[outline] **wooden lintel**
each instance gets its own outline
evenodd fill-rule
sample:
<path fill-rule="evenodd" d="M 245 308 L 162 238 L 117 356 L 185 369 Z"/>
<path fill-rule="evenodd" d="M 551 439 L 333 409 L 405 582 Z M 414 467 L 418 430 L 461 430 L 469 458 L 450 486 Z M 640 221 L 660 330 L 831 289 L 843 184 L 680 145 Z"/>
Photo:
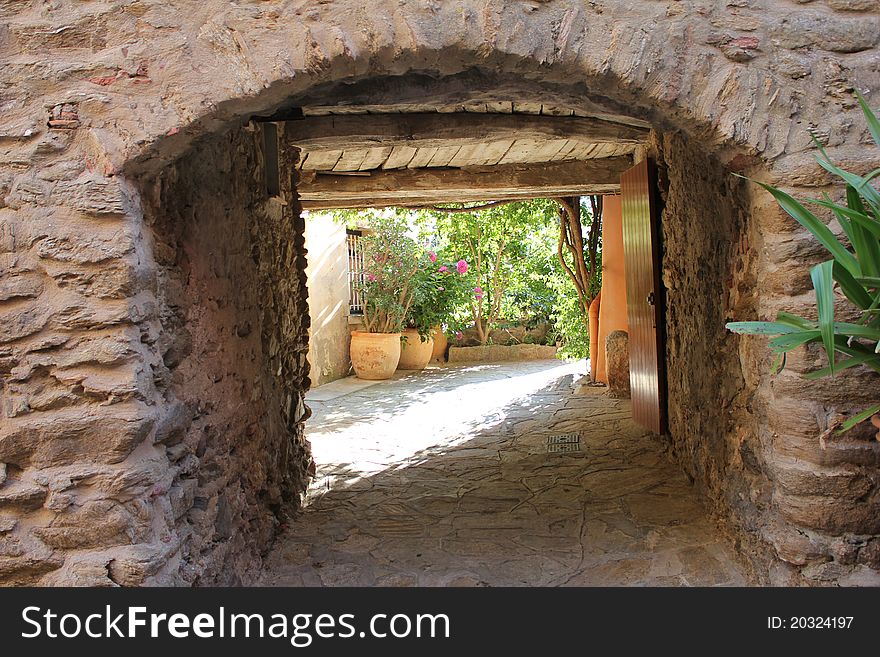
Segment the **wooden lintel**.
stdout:
<path fill-rule="evenodd" d="M 568 139 L 596 143 L 637 144 L 645 143 L 649 131 L 639 127 L 592 118 L 557 116 L 539 116 L 514 114 L 442 113 L 403 113 L 380 115 L 344 115 L 310 116 L 286 124 L 285 137 L 289 145 L 308 150 L 358 149 L 385 146 L 405 145 L 415 148 L 428 148 L 444 146 L 477 144 L 508 139 Z"/>
<path fill-rule="evenodd" d="M 301 172 L 296 187 L 302 207 L 309 209 L 379 207 L 392 205 L 409 206 L 442 203 L 488 200 L 505 200 L 574 195 L 616 193 L 619 189 L 619 174 L 631 166 L 632 158 L 623 157 L 538 164 L 517 164 L 489 167 L 476 167 L 456 169 L 412 169 L 372 171 L 369 176 L 344 176 L 313 172 Z"/>

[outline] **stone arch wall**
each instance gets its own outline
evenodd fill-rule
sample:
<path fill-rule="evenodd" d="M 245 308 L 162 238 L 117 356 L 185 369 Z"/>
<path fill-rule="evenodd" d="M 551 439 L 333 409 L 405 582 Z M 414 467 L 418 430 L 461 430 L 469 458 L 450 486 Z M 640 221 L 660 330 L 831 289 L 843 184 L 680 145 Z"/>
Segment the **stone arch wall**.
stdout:
<path fill-rule="evenodd" d="M 688 148 L 711 153 L 712 171 L 737 170 L 813 194 L 830 183 L 810 157 L 807 127 L 819 128 L 833 155 L 858 171 L 876 167 L 877 154 L 863 146 L 864 131 L 850 93 L 856 87 L 869 94 L 880 82 L 877 3 L 871 0 L 620 2 L 461 0 L 441 3 L 265 2 L 180 4 L 143 0 L 117 8 L 94 2 L 55 6 L 34 2 L 0 2 L 0 46 L 7 60 L 0 96 L 5 118 L 0 134 L 0 369 L 3 373 L 0 466 L 0 581 L 7 583 L 140 583 L 222 581 L 223 565 L 259 551 L 276 521 L 255 511 L 252 544 L 227 548 L 224 535 L 190 559 L 193 523 L 178 520 L 204 502 L 176 478 L 189 454 L 174 455 L 175 438 L 198 414 L 198 406 L 168 396 L 166 330 L 176 322 L 165 261 L 178 210 L 161 213 L 163 194 L 185 195 L 201 180 L 209 180 L 204 157 L 221 158 L 228 181 L 242 164 L 259 169 L 259 150 L 241 127 L 251 115 L 269 113 L 319 85 L 420 71 L 438 78 L 477 69 L 516 78 L 526 86 L 591 99 L 653 123 L 661 132 L 654 150 L 667 161 L 689 162 Z M 819 448 L 817 437 L 836 412 L 853 407 L 871 393 L 859 379 L 806 386 L 794 374 L 817 358 L 805 352 L 787 375 L 770 380 L 760 344 L 743 339 L 734 343 L 746 381 L 734 407 L 721 409 L 720 447 L 701 445 L 683 417 L 672 449 L 723 510 L 740 510 L 738 523 L 772 547 L 781 560 L 758 559 L 764 578 L 844 579 L 878 564 L 878 446 L 857 436 Z M 735 274 L 724 292 L 724 311 L 754 310 L 762 315 L 811 305 L 801 257 L 818 257 L 810 239 L 765 198 L 742 190 L 746 237 L 728 253 Z M 306 413 L 289 380 L 306 384 L 307 373 L 298 362 L 302 326 L 278 327 L 263 314 L 249 344 L 262 364 L 241 380 L 263 381 L 270 424 L 260 429 L 303 470 L 307 461 L 296 428 Z M 235 244 L 263 245 L 247 263 L 255 295 L 269 295 L 279 315 L 304 302 L 297 278 L 286 288 L 266 287 L 268 261 L 301 268 L 302 244 L 265 243 L 251 235 L 235 234 Z M 298 488 L 281 477 L 284 461 L 247 483 L 250 509 L 269 509 Z M 279 210 L 253 197 L 241 208 L 214 208 L 228 217 L 244 210 L 284 229 L 297 228 L 295 203 Z M 249 512 L 213 508 L 212 528 Z M 681 168 L 671 166 L 667 192 L 686 187 Z M 726 486 L 731 468 L 749 472 L 746 486 Z M 219 323 L 246 332 L 233 311 Z M 248 564 L 232 569 L 246 578 Z"/>

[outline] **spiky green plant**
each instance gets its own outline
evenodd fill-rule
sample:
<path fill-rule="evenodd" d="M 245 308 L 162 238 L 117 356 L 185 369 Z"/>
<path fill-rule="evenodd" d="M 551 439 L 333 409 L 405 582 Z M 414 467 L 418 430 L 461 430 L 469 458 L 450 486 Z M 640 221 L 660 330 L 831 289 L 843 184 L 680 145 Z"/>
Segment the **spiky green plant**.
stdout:
<path fill-rule="evenodd" d="M 863 177 L 844 170 L 833 164 L 823 146 L 814 135 L 813 140 L 819 151 L 817 162 L 846 185 L 846 206 L 836 203 L 825 193 L 822 199 L 811 199 L 806 203 L 830 210 L 838 220 L 849 242 L 848 246 L 841 242 L 820 218 L 788 194 L 770 185 L 758 183 L 774 196 L 781 207 L 793 218 L 812 233 L 831 255 L 831 259 L 813 267 L 810 273 L 816 297 L 818 322 L 786 312 L 779 312 L 775 322 L 734 322 L 726 324 L 728 329 L 737 333 L 772 335 L 769 346 L 777 356 L 777 370 L 784 366 L 786 353 L 802 345 L 821 342 L 828 358 L 828 366 L 805 375 L 807 379 L 815 380 L 855 366 L 866 366 L 880 374 L 880 193 L 871 183 L 880 173 L 879 168 Z M 835 318 L 834 293 L 835 284 L 860 313 L 855 322 L 838 322 Z M 857 97 L 875 144 L 880 148 L 880 121 L 858 92 Z M 853 416 L 841 425 L 840 431 L 846 431 L 880 411 L 879 402 Z M 846 357 L 837 361 L 837 353 Z"/>

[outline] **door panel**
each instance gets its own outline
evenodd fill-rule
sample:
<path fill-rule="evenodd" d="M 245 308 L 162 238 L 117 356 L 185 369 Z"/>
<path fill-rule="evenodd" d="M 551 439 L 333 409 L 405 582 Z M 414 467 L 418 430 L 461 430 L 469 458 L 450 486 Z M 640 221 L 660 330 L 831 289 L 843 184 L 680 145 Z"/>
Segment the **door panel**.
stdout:
<path fill-rule="evenodd" d="M 660 275 L 660 250 L 656 195 L 656 174 L 653 162 L 644 160 L 621 175 L 622 226 L 623 232 L 629 330 L 630 374 L 633 417 L 636 422 L 658 434 L 665 432 L 666 426 L 664 323 L 664 296 Z"/>

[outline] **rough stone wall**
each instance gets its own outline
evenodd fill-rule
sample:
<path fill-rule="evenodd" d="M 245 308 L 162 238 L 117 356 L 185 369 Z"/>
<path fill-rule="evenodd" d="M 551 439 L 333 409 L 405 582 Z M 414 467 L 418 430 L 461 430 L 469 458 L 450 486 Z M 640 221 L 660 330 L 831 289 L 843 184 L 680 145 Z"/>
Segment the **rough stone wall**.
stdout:
<path fill-rule="evenodd" d="M 173 410 L 174 428 L 162 439 L 173 475 L 168 493 L 185 562 L 184 574 L 195 577 L 197 583 L 240 584 L 260 565 L 259 552 L 269 543 L 285 509 L 298 503 L 297 495 L 304 490 L 310 458 L 301 427 L 306 413 L 302 393 L 309 387 L 306 353 L 309 315 L 306 300 L 303 225 L 295 207 L 267 197 L 258 147 L 259 131 L 239 129 L 206 142 L 143 186 L 148 203 L 145 213 L 160 273 L 157 287 L 160 315 L 155 338 L 165 366 L 158 376 L 165 405 Z"/>
<path fill-rule="evenodd" d="M 0 442 L 0 583 L 13 584 L 121 585 L 240 582 L 260 564 L 259 557 L 287 507 L 297 504 L 310 461 L 302 435 L 303 391 L 308 387 L 306 349 L 305 249 L 296 205 L 266 200 L 255 135 L 241 129 L 209 141 L 138 189 L 118 187 L 117 204 L 86 195 L 95 177 L 87 162 L 71 163 L 53 151 L 31 183 L 17 182 L 18 195 L 26 185 L 67 186 L 80 211 L 57 206 L 32 210 L 14 196 L 3 210 L 3 343 L 0 353 L 3 419 Z M 49 132 L 43 141 L 70 143 L 78 134 Z M 56 190 L 51 200 L 71 200 Z"/>
<path fill-rule="evenodd" d="M 778 308 L 815 318 L 815 303 L 808 268 L 827 258 L 820 246 L 764 194 L 736 178 L 714 158 L 677 133 L 656 137 L 651 149 L 659 161 L 662 198 L 663 281 L 667 291 L 666 348 L 670 445 L 673 455 L 704 493 L 715 515 L 732 534 L 758 582 L 787 585 L 809 583 L 879 584 L 878 539 L 873 536 L 880 528 L 880 496 L 878 490 L 880 446 L 868 424 L 842 438 L 820 437 L 843 412 L 854 413 L 877 399 L 877 379 L 872 373 L 861 372 L 816 383 L 806 382 L 800 374 L 826 365 L 818 348 L 792 353 L 781 376 L 769 376 L 766 365 L 772 358 L 762 338 L 741 339 L 724 330 L 726 321 L 759 316 L 771 319 Z M 773 306 L 759 306 L 760 291 L 779 293 Z M 821 189 L 788 189 L 799 197 L 818 196 Z"/>
<path fill-rule="evenodd" d="M 754 566 L 753 577 L 766 580 L 767 555 L 756 536 L 765 509 L 759 508 L 753 492 L 768 484 L 761 471 L 761 448 L 757 441 L 757 423 L 748 406 L 753 388 L 747 387 L 739 354 L 739 339 L 724 328 L 733 317 L 754 317 L 754 258 L 749 240 L 747 184 L 681 134 L 655 135 L 650 149 L 658 164 L 658 182 L 661 192 L 662 281 L 666 289 L 666 359 L 668 398 L 668 433 L 672 454 L 705 495 L 716 517 L 745 532 L 731 532 Z"/>
<path fill-rule="evenodd" d="M 833 156 L 859 172 L 878 166 L 850 93 L 857 86 L 876 102 L 880 78 L 880 8 L 875 0 L 658 0 L 637 3 L 620 0 L 379 2 L 282 0 L 181 2 L 171 1 L 45 3 L 35 0 L 0 0 L 0 109 L 0 408 L 0 580 L 4 583 L 141 583 L 219 580 L 217 563 L 238 559 L 210 539 L 191 538 L 191 529 L 222 528 L 225 518 L 256 518 L 254 539 L 264 537 L 271 522 L 263 509 L 276 505 L 280 469 L 267 462 L 266 474 L 243 472 L 239 455 L 248 443 L 217 440 L 225 411 L 214 408 L 215 422 L 198 416 L 199 401 L 179 388 L 189 375 L 211 401 L 211 391 L 186 358 L 168 366 L 163 326 L 181 316 L 201 327 L 189 348 L 248 357 L 259 332 L 262 363 L 212 382 L 221 387 L 252 380 L 268 413 L 256 436 L 294 446 L 299 401 L 280 392 L 302 382 L 295 322 L 299 284 L 292 277 L 270 291 L 238 279 L 279 315 L 273 323 L 251 310 L 191 303 L 195 288 L 180 292 L 179 310 L 166 304 L 175 276 L 159 263 L 177 262 L 176 246 L 144 222 L 168 227 L 154 206 L 157 192 L 132 181 L 149 181 L 255 114 L 268 113 L 321 87 L 385 76 L 415 72 L 430 80 L 478 72 L 479 87 L 459 80 L 459 91 L 632 114 L 671 134 L 679 129 L 724 167 L 790 186 L 799 194 L 823 192 L 831 182 L 812 159 L 807 127 L 817 128 Z M 878 446 L 856 435 L 820 443 L 819 437 L 836 415 L 877 395 L 869 380 L 856 374 L 807 386 L 796 374 L 819 358 L 813 351 L 799 355 L 781 377 L 770 378 L 767 355 L 758 339 L 737 339 L 756 441 L 718 434 L 727 447 L 694 447 L 694 454 L 729 466 L 691 468 L 714 481 L 748 455 L 737 444 L 760 445 L 748 470 L 767 485 L 748 488 L 761 514 L 754 527 L 780 557 L 768 578 L 855 581 L 878 564 L 877 490 Z M 768 318 L 781 308 L 806 312 L 812 305 L 801 259 L 819 257 L 811 240 L 764 197 L 749 198 L 748 257 L 755 259 L 756 296 L 742 305 Z M 304 249 L 294 242 L 259 240 L 254 270 L 263 282 L 270 262 L 294 265 Z M 193 225 L 179 236 L 199 277 L 237 278 L 206 254 L 196 259 L 193 238 L 203 230 Z M 246 505 L 231 510 L 221 502 L 220 480 L 253 487 Z M 292 207 L 254 209 L 269 227 L 296 228 Z M 228 330 L 250 314 L 252 337 L 215 336 L 200 312 Z M 217 452 L 185 456 L 199 429 L 212 435 Z M 207 456 L 194 491 L 185 463 Z M 202 517 L 177 515 L 191 497 Z M 747 427 L 744 417 L 719 420 L 719 427 Z M 205 282 L 206 290 L 232 289 L 230 283 Z M 186 436 L 169 451 L 168 435 Z M 249 208 L 241 196 L 229 208 Z M 220 234 L 242 237 L 228 226 Z"/>

